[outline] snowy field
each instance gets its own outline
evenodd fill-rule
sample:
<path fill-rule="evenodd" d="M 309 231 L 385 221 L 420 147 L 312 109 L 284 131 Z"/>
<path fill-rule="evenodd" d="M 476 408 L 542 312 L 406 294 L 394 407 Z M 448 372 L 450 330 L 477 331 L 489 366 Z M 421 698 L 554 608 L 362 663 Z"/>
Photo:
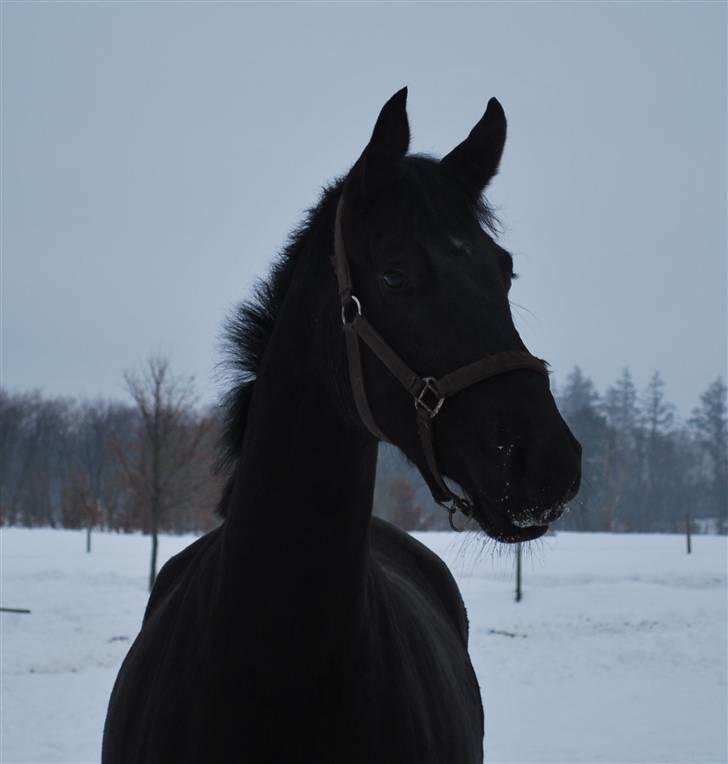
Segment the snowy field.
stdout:
<path fill-rule="evenodd" d="M 683 537 L 666 535 L 561 534 L 547 538 L 526 552 L 524 560 L 524 600 L 513 602 L 513 556 L 482 548 L 476 539 L 443 532 L 417 536 L 447 560 L 459 582 L 470 614 L 471 652 L 482 687 L 486 712 L 486 762 L 725 762 L 727 756 L 726 659 L 726 539 L 695 536 L 692 556 L 686 556 Z M 1 530 L 2 606 L 31 608 L 32 615 L 1 614 L 1 762 L 98 762 L 106 704 L 117 669 L 138 629 L 145 604 L 149 540 L 143 537 L 95 534 L 92 554 L 86 555 L 83 532 L 7 529 Z M 161 542 L 162 560 L 189 544 L 190 537 L 164 537 Z"/>

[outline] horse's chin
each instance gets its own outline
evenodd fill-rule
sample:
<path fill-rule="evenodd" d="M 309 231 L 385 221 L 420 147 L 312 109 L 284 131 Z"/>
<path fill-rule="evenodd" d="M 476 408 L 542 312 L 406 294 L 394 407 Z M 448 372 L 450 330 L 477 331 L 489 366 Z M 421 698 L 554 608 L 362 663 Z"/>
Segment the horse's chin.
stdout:
<path fill-rule="evenodd" d="M 504 512 L 500 512 L 489 506 L 476 502 L 474 506 L 473 518 L 489 537 L 501 543 L 511 544 L 531 541 L 541 537 L 549 530 L 549 524 L 543 524 L 518 524 L 510 519 Z"/>
<path fill-rule="evenodd" d="M 536 522 L 533 511 L 524 511 L 520 513 L 518 518 L 513 517 L 502 507 L 491 500 L 484 491 L 478 489 L 474 484 L 466 485 L 464 481 L 460 482 L 448 477 L 447 481 L 454 492 L 466 498 L 473 508 L 471 522 L 477 523 L 485 534 L 494 540 L 506 544 L 518 544 L 540 538 L 547 532 L 550 526 L 548 522 L 543 524 Z M 551 521 L 558 519 L 563 510 L 563 506 L 554 508 L 547 519 Z"/>
<path fill-rule="evenodd" d="M 496 526 L 489 520 L 484 523 L 476 516 L 476 520 L 483 530 L 488 536 L 496 541 L 507 544 L 512 544 L 532 541 L 541 537 L 548 531 L 549 525 L 538 525 L 522 528 L 509 523 L 501 523 Z"/>

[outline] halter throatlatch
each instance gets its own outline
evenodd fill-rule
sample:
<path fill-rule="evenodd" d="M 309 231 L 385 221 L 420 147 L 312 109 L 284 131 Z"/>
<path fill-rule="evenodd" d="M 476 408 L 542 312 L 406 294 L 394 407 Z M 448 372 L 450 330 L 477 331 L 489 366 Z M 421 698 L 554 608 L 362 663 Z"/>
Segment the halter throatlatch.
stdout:
<path fill-rule="evenodd" d="M 546 362 L 524 351 L 508 351 L 496 353 L 475 361 L 439 378 L 428 376 L 422 377 L 412 371 L 375 329 L 364 316 L 360 300 L 354 295 L 350 271 L 343 238 L 342 224 L 344 197 L 343 191 L 337 206 L 334 241 L 334 265 L 338 285 L 350 380 L 357 411 L 364 425 L 377 439 L 390 442 L 377 424 L 370 408 L 365 388 L 360 349 L 360 340 L 365 343 L 413 398 L 418 434 L 427 468 L 423 475 L 436 502 L 448 511 L 450 524 L 454 530 L 453 516 L 459 509 L 467 518 L 473 514 L 473 502 L 468 498 L 454 493 L 446 484 L 439 469 L 434 448 L 433 421 L 440 411 L 447 398 L 479 382 L 513 370 L 529 370 L 548 376 Z"/>

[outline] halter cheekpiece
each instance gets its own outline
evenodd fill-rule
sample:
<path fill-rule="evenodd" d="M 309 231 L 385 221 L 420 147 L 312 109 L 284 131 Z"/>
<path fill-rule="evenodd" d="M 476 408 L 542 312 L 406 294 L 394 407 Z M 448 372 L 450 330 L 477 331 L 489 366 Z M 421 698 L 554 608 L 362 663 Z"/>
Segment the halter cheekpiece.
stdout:
<path fill-rule="evenodd" d="M 359 341 L 363 341 L 413 398 L 418 433 L 427 468 L 423 475 L 436 502 L 448 511 L 450 524 L 454 530 L 453 516 L 459 509 L 467 518 L 473 514 L 473 502 L 468 498 L 454 493 L 446 484 L 439 469 L 434 446 L 433 421 L 440 411 L 447 398 L 479 382 L 513 370 L 529 370 L 548 376 L 546 362 L 524 351 L 507 351 L 491 354 L 438 378 L 430 376 L 421 377 L 412 370 L 380 335 L 364 316 L 361 301 L 355 296 L 343 238 L 342 221 L 344 206 L 343 190 L 336 211 L 334 239 L 334 264 L 340 297 L 341 315 L 346 344 L 350 381 L 357 411 L 364 425 L 378 439 L 389 442 L 388 438 L 377 425 L 371 410 L 365 388 Z"/>

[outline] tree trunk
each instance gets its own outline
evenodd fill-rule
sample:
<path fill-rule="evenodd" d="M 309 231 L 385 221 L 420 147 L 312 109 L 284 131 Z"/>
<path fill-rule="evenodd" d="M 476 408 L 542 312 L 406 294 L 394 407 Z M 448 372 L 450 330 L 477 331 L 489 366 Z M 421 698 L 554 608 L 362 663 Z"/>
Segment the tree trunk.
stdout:
<path fill-rule="evenodd" d="M 152 490 L 151 513 L 151 535 L 152 539 L 150 569 L 149 588 L 151 592 L 156 577 L 157 567 L 158 531 L 161 512 L 160 462 L 161 454 L 161 432 L 160 434 L 162 411 L 162 382 L 163 376 L 159 376 L 155 379 L 152 442 Z"/>

